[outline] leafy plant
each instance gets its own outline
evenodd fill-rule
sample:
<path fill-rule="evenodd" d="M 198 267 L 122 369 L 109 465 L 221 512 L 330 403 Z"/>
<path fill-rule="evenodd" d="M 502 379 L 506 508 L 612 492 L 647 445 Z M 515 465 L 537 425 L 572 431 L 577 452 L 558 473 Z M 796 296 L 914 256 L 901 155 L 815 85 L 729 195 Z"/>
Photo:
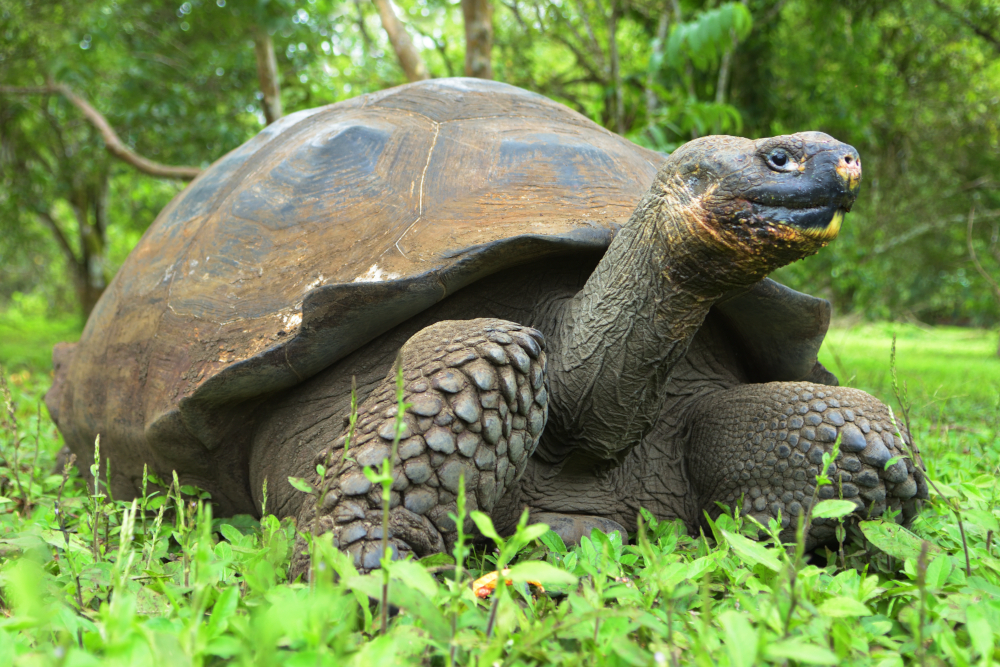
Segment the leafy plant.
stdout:
<path fill-rule="evenodd" d="M 1000 658 L 1000 565 L 993 542 L 1000 529 L 1000 506 L 994 468 L 998 452 L 998 394 L 951 398 L 942 412 L 933 397 L 958 393 L 967 381 L 964 373 L 951 367 L 944 386 L 911 385 L 910 433 L 918 440 L 935 485 L 930 502 L 909 529 L 884 520 L 843 523 L 842 545 L 808 555 L 801 545 L 809 521 L 839 521 L 848 508 L 842 499 L 816 500 L 791 546 L 780 544 L 780 522 L 758 527 L 739 514 L 724 513 L 710 521 L 707 535 L 689 535 L 678 521 L 659 521 L 644 510 L 634 539 L 594 532 L 572 547 L 524 514 L 510 537 L 498 534 L 486 514 L 466 515 L 464 484 L 453 517 L 460 532 L 452 552 L 417 560 L 384 560 L 382 572 L 359 575 L 350 556 L 334 548 L 328 534 L 312 540 L 313 568 L 310 582 L 286 581 L 297 526 L 272 516 L 215 518 L 208 498 L 197 489 L 147 474 L 141 496 L 128 502 L 107 495 L 105 466 L 91 470 L 99 486 L 89 487 L 69 468 L 48 475 L 60 442 L 50 423 L 34 423 L 45 380 L 18 374 L 7 378 L 10 406 L 0 430 L 0 494 L 11 501 L 0 503 L 0 664 L 170 663 L 282 665 L 463 664 L 755 665 L 987 664 Z M 840 363 L 864 378 L 870 355 L 864 341 L 875 339 L 887 350 L 891 337 L 863 328 L 848 336 L 837 330 Z M 29 508 L 13 480 L 14 427 L 21 441 L 19 461 L 35 461 L 34 433 L 40 433 L 37 464 L 20 466 L 21 486 L 33 489 Z M 498 588 L 485 601 L 473 595 L 472 580 L 499 571 Z M 926 354 L 943 356 L 959 334 L 950 335 Z M 913 362 L 900 337 L 900 372 Z M 492 544 L 488 548 L 472 543 L 471 525 Z M 983 334 L 982 352 L 992 362 L 992 337 Z M 960 508 L 965 536 L 956 524 L 952 507 Z"/>

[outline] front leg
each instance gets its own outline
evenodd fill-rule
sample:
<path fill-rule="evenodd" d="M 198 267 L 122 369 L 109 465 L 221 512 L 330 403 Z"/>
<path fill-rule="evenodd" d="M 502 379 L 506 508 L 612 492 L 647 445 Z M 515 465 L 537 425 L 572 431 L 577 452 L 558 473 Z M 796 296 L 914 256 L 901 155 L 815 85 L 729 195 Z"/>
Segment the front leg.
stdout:
<path fill-rule="evenodd" d="M 457 511 L 455 501 L 464 474 L 468 510 L 489 513 L 526 467 L 547 419 L 543 338 L 536 330 L 503 320 L 441 321 L 422 330 L 409 339 L 400 352 L 404 384 L 404 401 L 409 404 L 393 467 L 394 478 L 390 503 L 389 539 L 395 558 L 413 550 L 419 557 L 452 547 L 456 527 L 448 515 Z M 334 463 L 327 472 L 330 491 L 317 516 L 315 503 L 307 502 L 298 516 L 298 526 L 308 532 L 316 521 L 320 532 L 333 532 L 335 545 L 353 555 L 356 566 L 368 570 L 378 568 L 381 557 L 382 519 L 381 489 L 373 486 L 363 473 L 363 467 L 378 467 L 391 452 L 397 411 L 396 372 L 394 368 L 358 409 L 356 433 L 345 458 L 342 453 L 347 432 L 332 444 Z M 309 568 L 304 540 L 297 542 L 291 574 L 293 578 Z M 327 452 L 322 452 L 316 462 L 326 461 Z"/>
<path fill-rule="evenodd" d="M 909 447 L 895 432 L 886 406 L 861 390 L 802 382 L 786 383 L 746 384 L 705 396 L 691 413 L 685 464 L 699 515 L 685 517 L 691 527 L 702 522 L 701 510 L 718 516 L 716 501 L 741 510 L 766 525 L 769 518 L 781 516 L 783 540 L 793 539 L 796 517 L 808 509 L 816 496 L 818 500 L 841 497 L 856 503 L 855 518 L 879 517 L 888 507 L 902 511 L 901 519 L 908 522 L 917 512 L 920 500 L 928 497 L 927 483 L 919 460 L 908 458 Z M 825 519 L 815 520 L 806 541 L 809 547 L 833 541 L 835 523 Z M 830 451 L 839 436 L 841 451 L 827 473 L 835 483 L 815 489 L 815 478 L 820 470 L 823 454 Z M 904 457 L 886 469 L 885 464 L 898 455 Z"/>

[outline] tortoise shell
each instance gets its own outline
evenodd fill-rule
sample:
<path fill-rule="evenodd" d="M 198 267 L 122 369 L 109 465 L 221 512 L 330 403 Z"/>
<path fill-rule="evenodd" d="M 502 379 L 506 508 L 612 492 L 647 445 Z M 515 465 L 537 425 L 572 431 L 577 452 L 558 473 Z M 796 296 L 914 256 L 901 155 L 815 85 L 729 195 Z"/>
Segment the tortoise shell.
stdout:
<path fill-rule="evenodd" d="M 220 409 L 298 384 L 384 332 L 485 275 L 542 257 L 605 249 L 617 228 L 626 222 L 665 158 L 610 132 L 561 104 L 509 85 L 477 79 L 439 79 L 404 86 L 287 116 L 212 165 L 161 212 L 119 271 L 94 310 L 72 356 L 57 373 L 57 396 L 49 403 L 62 430 L 134 442 L 166 421 L 177 422 L 210 451 L 223 443 Z M 768 360 L 768 379 L 798 379 L 810 371 L 829 316 L 829 304 L 769 282 L 748 297 L 733 300 L 738 334 Z M 768 308 L 802 324 L 778 333 Z M 773 333 L 788 339 L 776 349 Z"/>

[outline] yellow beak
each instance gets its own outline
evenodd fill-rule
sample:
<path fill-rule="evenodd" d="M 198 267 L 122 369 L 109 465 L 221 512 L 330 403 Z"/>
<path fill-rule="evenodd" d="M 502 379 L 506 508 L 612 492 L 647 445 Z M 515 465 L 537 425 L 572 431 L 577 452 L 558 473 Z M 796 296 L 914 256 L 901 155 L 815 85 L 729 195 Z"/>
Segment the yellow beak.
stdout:
<path fill-rule="evenodd" d="M 832 217 L 828 225 L 822 229 L 814 229 L 802 230 L 809 236 L 826 241 L 832 240 L 837 237 L 841 228 L 844 218 L 844 211 L 838 209 Z"/>

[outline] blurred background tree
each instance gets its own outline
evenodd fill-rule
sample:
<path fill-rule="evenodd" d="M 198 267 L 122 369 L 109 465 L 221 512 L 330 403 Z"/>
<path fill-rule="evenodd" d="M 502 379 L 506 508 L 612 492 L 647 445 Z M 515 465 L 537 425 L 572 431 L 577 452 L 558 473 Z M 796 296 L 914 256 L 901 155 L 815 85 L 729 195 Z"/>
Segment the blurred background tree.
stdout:
<path fill-rule="evenodd" d="M 159 166 L 204 168 L 281 115 L 426 77 L 476 75 L 510 83 L 548 95 L 638 143 L 667 152 L 693 137 L 720 132 L 756 137 L 816 128 L 858 147 L 866 167 L 862 196 L 837 242 L 819 255 L 784 269 L 776 277 L 794 287 L 828 297 L 842 314 L 980 325 L 1000 322 L 1000 304 L 987 277 L 1000 274 L 1000 0 L 410 0 L 23 0 L 0 1 L 0 310 L 32 307 L 49 317 L 89 311 L 105 284 L 162 207 L 184 186 L 184 180 L 150 175 L 116 156 L 127 150 Z M 66 86 L 99 113 L 123 144 L 116 153 L 101 130 L 59 86 Z M 972 248 L 986 276 L 974 267 Z M 976 225 L 966 224 L 974 207 Z"/>

